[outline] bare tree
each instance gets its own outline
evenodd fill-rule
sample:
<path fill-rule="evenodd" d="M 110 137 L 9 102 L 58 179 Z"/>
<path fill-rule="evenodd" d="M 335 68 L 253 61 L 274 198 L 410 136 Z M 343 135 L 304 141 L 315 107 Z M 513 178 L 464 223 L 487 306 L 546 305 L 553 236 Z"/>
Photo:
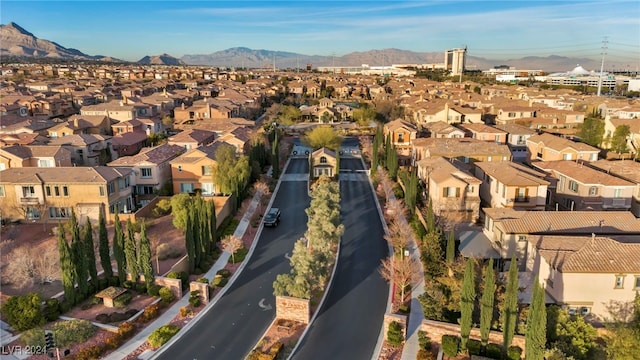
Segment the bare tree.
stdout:
<path fill-rule="evenodd" d="M 371 158 L 373 146 L 371 137 L 369 136 L 362 136 L 360 138 L 359 137 L 362 148 L 362 152 L 364 156 L 370 159 Z"/>
<path fill-rule="evenodd" d="M 263 204 L 264 206 L 262 199 L 267 196 L 270 195 L 270 189 L 268 185 L 268 184 L 261 180 L 254 182 L 254 190 L 260 195 L 258 195 L 260 200 L 259 203 L 261 208 L 260 209 L 260 213 L 264 212 L 263 211 Z"/>
<path fill-rule="evenodd" d="M 235 258 L 234 256 L 235 252 L 243 247 L 243 244 L 241 239 L 235 236 L 231 235 L 227 235 L 221 240 L 221 244 L 224 251 L 226 251 L 230 253 L 232 257 L 232 260 L 235 264 Z"/>
<path fill-rule="evenodd" d="M 35 266 L 36 256 L 34 256 L 34 252 L 29 246 L 22 246 L 14 250 L 10 261 L 5 271 L 5 275 L 10 282 L 20 287 L 31 286 L 37 281 L 37 276 Z"/>
<path fill-rule="evenodd" d="M 380 169 L 375 173 L 378 177 L 378 182 L 382 191 L 382 193 L 385 197 L 385 200 L 387 203 L 393 194 L 393 191 L 394 185 L 392 181 L 389 177 L 385 169 Z"/>
<path fill-rule="evenodd" d="M 420 265 L 418 260 L 409 256 L 404 256 L 404 254 L 397 254 L 383 260 L 379 269 L 381 276 L 394 285 L 396 292 L 394 295 L 393 310 L 396 311 L 399 307 L 401 305 L 408 301 L 409 293 L 407 290 L 418 282 L 421 275 Z"/>

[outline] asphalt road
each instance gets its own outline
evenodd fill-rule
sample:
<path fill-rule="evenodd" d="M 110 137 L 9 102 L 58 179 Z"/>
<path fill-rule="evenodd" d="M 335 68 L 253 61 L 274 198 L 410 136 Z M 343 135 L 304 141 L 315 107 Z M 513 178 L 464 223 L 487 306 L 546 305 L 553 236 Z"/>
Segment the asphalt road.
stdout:
<path fill-rule="evenodd" d="M 280 226 L 273 228 L 264 228 L 258 241 L 253 254 L 244 269 L 225 294 L 206 314 L 175 343 L 156 358 L 170 360 L 181 359 L 198 360 L 221 359 L 244 359 L 260 339 L 275 317 L 275 298 L 273 294 L 273 283 L 277 275 L 290 271 L 289 260 L 284 256 L 292 251 L 295 241 L 302 237 L 306 229 L 307 218 L 305 210 L 310 204 L 305 181 L 282 181 L 272 206 L 280 208 L 282 212 Z M 308 174 L 308 163 L 306 159 L 292 159 L 285 174 Z"/>
<path fill-rule="evenodd" d="M 388 284 L 379 274 L 378 269 L 382 259 L 388 255 L 388 246 L 383 237 L 384 232 L 366 174 L 346 174 L 347 179 L 341 181 L 341 200 L 342 220 L 345 226 L 340 255 L 333 283 L 324 305 L 319 309 L 319 313 L 299 347 L 292 357 L 292 359 L 371 359 L 377 343 L 387 305 L 388 293 Z M 341 158 L 341 168 L 363 170 L 360 159 Z"/>

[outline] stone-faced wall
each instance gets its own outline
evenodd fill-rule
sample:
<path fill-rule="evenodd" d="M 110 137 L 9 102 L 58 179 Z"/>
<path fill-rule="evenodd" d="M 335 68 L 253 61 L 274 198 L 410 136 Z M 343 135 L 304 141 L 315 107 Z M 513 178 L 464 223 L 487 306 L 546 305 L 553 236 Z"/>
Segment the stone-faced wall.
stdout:
<path fill-rule="evenodd" d="M 174 297 L 178 300 L 182 298 L 182 294 L 181 279 L 175 279 L 164 277 L 160 277 L 158 276 L 154 278 L 154 283 L 157 285 L 167 287 L 173 291 Z"/>
<path fill-rule="evenodd" d="M 285 296 L 276 296 L 276 318 L 296 321 L 308 324 L 310 320 L 310 304 L 309 300 Z"/>

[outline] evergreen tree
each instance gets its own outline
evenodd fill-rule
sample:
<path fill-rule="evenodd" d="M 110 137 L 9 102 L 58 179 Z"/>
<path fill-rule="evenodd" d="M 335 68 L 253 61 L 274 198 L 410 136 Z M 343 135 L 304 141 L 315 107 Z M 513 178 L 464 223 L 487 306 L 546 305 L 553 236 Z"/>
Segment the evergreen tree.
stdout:
<path fill-rule="evenodd" d="M 99 252 L 101 265 L 103 269 L 104 273 L 104 277 L 108 279 L 112 277 L 113 273 L 110 254 L 108 235 L 105 217 L 104 212 L 101 208 L 99 218 L 99 229 L 98 233 L 99 237 Z"/>
<path fill-rule="evenodd" d="M 372 144 L 371 156 L 370 175 L 373 176 L 376 174 L 378 165 L 379 163 L 379 153 L 380 141 L 378 137 L 378 133 L 376 131 Z"/>
<path fill-rule="evenodd" d="M 193 224 L 194 220 L 192 211 L 188 211 L 186 221 L 185 244 L 187 252 L 189 267 L 189 273 L 193 273 L 195 269 L 196 261 L 195 262 L 196 256 L 196 246 L 194 236 L 194 226 Z"/>
<path fill-rule="evenodd" d="M 128 218 L 126 225 L 126 234 L 124 246 L 124 250 L 127 270 L 131 274 L 131 278 L 134 283 L 138 281 L 139 275 L 138 267 L 137 246 L 137 242 L 135 238 L 135 232 L 130 218 Z"/>
<path fill-rule="evenodd" d="M 146 234 L 146 224 L 143 222 L 141 225 L 141 230 L 139 238 L 139 268 L 144 276 L 146 286 L 148 292 L 154 283 L 154 272 L 152 262 L 152 254 L 151 249 L 150 242 Z"/>
<path fill-rule="evenodd" d="M 314 163 L 313 159 L 312 154 L 309 154 L 308 159 L 308 164 L 309 178 L 312 179 L 314 178 Z"/>
<path fill-rule="evenodd" d="M 382 134 L 382 128 L 381 131 L 381 138 L 385 142 L 381 145 L 383 146 L 382 151 L 383 156 L 381 160 L 382 165 L 389 170 L 388 167 L 388 159 L 391 147 L 391 140 L 390 136 L 386 136 Z"/>
<path fill-rule="evenodd" d="M 213 254 L 214 250 L 216 249 L 217 233 L 217 224 L 215 204 L 214 201 L 208 201 L 208 209 L 207 214 L 208 212 L 209 227 L 210 239 L 209 254 Z"/>
<path fill-rule="evenodd" d="M 525 354 L 525 359 L 542 359 L 544 355 L 546 343 L 546 327 L 547 319 L 545 303 L 545 290 L 540 286 L 538 276 L 536 276 L 533 285 L 533 290 L 531 303 L 527 319 L 527 326 L 525 340 L 526 347 Z"/>
<path fill-rule="evenodd" d="M 473 314 L 476 295 L 475 286 L 474 261 L 473 258 L 467 258 L 462 287 L 461 298 L 461 307 L 460 305 L 461 313 L 460 323 L 461 335 L 461 349 L 466 351 L 466 346 L 469 339 L 473 318 Z"/>
<path fill-rule="evenodd" d="M 80 234 L 80 230 L 75 212 L 72 210 L 70 222 L 71 237 L 71 251 L 74 267 L 75 265 L 75 280 L 77 283 L 78 291 L 83 297 L 88 295 L 88 282 L 87 257 L 85 253 L 85 249 L 84 242 L 81 238 Z"/>
<path fill-rule="evenodd" d="M 88 273 L 94 285 L 97 285 L 97 281 L 98 277 L 97 275 L 96 258 L 95 254 L 93 236 L 93 232 L 91 224 L 89 217 L 88 216 L 84 230 L 84 239 L 85 253 L 87 261 L 87 267 Z"/>
<path fill-rule="evenodd" d="M 389 153 L 387 157 L 387 167 L 390 178 L 394 180 L 395 181 L 397 177 L 398 167 L 399 167 L 398 163 L 398 159 L 397 152 L 394 145 L 391 145 Z"/>
<path fill-rule="evenodd" d="M 335 171 L 334 175 L 337 179 L 339 177 L 340 169 L 340 160 L 341 156 L 340 155 L 340 151 L 336 151 L 336 160 Z"/>
<path fill-rule="evenodd" d="M 418 184 L 417 169 L 413 168 L 410 173 L 408 184 L 405 184 L 406 189 L 405 200 L 410 213 L 413 216 L 415 212 L 415 208 L 417 204 L 418 190 Z"/>
<path fill-rule="evenodd" d="M 272 176 L 274 179 L 278 179 L 280 174 L 279 159 L 279 146 L 278 129 L 274 130 L 274 139 L 272 143 L 271 149 L 272 149 L 271 157 L 272 169 Z"/>
<path fill-rule="evenodd" d="M 65 300 L 72 305 L 75 301 L 75 266 L 74 266 L 70 247 L 66 240 L 64 228 L 61 223 L 58 227 L 58 247 L 60 260 L 61 274 L 61 280 L 63 288 Z"/>
<path fill-rule="evenodd" d="M 427 226 L 427 232 L 431 234 L 436 232 L 436 221 L 432 203 L 431 199 L 429 199 L 427 207 L 427 212 L 425 218 L 427 219 L 425 219 Z"/>
<path fill-rule="evenodd" d="M 493 268 L 493 258 L 491 258 L 485 269 L 484 287 L 481 300 L 480 317 L 480 332 L 482 345 L 486 347 L 488 343 L 490 330 L 493 319 L 494 303 L 496 287 L 495 280 L 495 274 Z"/>
<path fill-rule="evenodd" d="M 113 250 L 113 254 L 116 261 L 119 283 L 122 284 L 126 281 L 126 262 L 124 250 L 125 237 L 123 232 L 122 225 L 119 219 L 117 211 L 114 218 L 114 225 Z"/>
<path fill-rule="evenodd" d="M 199 219 L 199 223 L 198 227 L 200 232 L 199 240 L 200 252 L 200 261 L 198 265 L 202 270 L 207 270 L 202 268 L 206 261 L 207 257 L 210 252 L 210 243 L 209 214 L 207 203 L 202 197 L 198 197 L 198 203 L 197 210 L 199 214 L 198 219 Z"/>
<path fill-rule="evenodd" d="M 448 232 L 447 236 L 446 253 L 446 261 L 448 264 L 452 264 L 454 262 L 455 258 L 455 234 L 453 229 L 452 229 Z"/>
<path fill-rule="evenodd" d="M 514 253 L 511 259 L 504 301 L 502 317 L 503 343 L 503 349 L 507 349 L 511 345 L 515 332 L 517 316 L 518 296 L 518 267 L 517 260 Z"/>
<path fill-rule="evenodd" d="M 197 202 L 195 199 L 192 203 L 192 206 L 189 210 L 190 214 L 192 218 L 192 232 L 194 251 L 194 269 L 199 266 L 202 259 L 201 246 L 201 238 L 199 213 L 197 207 Z"/>

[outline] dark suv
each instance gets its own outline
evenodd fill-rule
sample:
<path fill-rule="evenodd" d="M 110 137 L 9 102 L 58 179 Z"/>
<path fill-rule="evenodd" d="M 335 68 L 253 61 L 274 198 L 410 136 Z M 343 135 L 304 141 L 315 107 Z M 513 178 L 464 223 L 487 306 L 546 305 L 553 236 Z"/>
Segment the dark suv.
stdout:
<path fill-rule="evenodd" d="M 281 211 L 277 208 L 271 208 L 264 217 L 264 226 L 278 226 L 280 219 Z"/>

